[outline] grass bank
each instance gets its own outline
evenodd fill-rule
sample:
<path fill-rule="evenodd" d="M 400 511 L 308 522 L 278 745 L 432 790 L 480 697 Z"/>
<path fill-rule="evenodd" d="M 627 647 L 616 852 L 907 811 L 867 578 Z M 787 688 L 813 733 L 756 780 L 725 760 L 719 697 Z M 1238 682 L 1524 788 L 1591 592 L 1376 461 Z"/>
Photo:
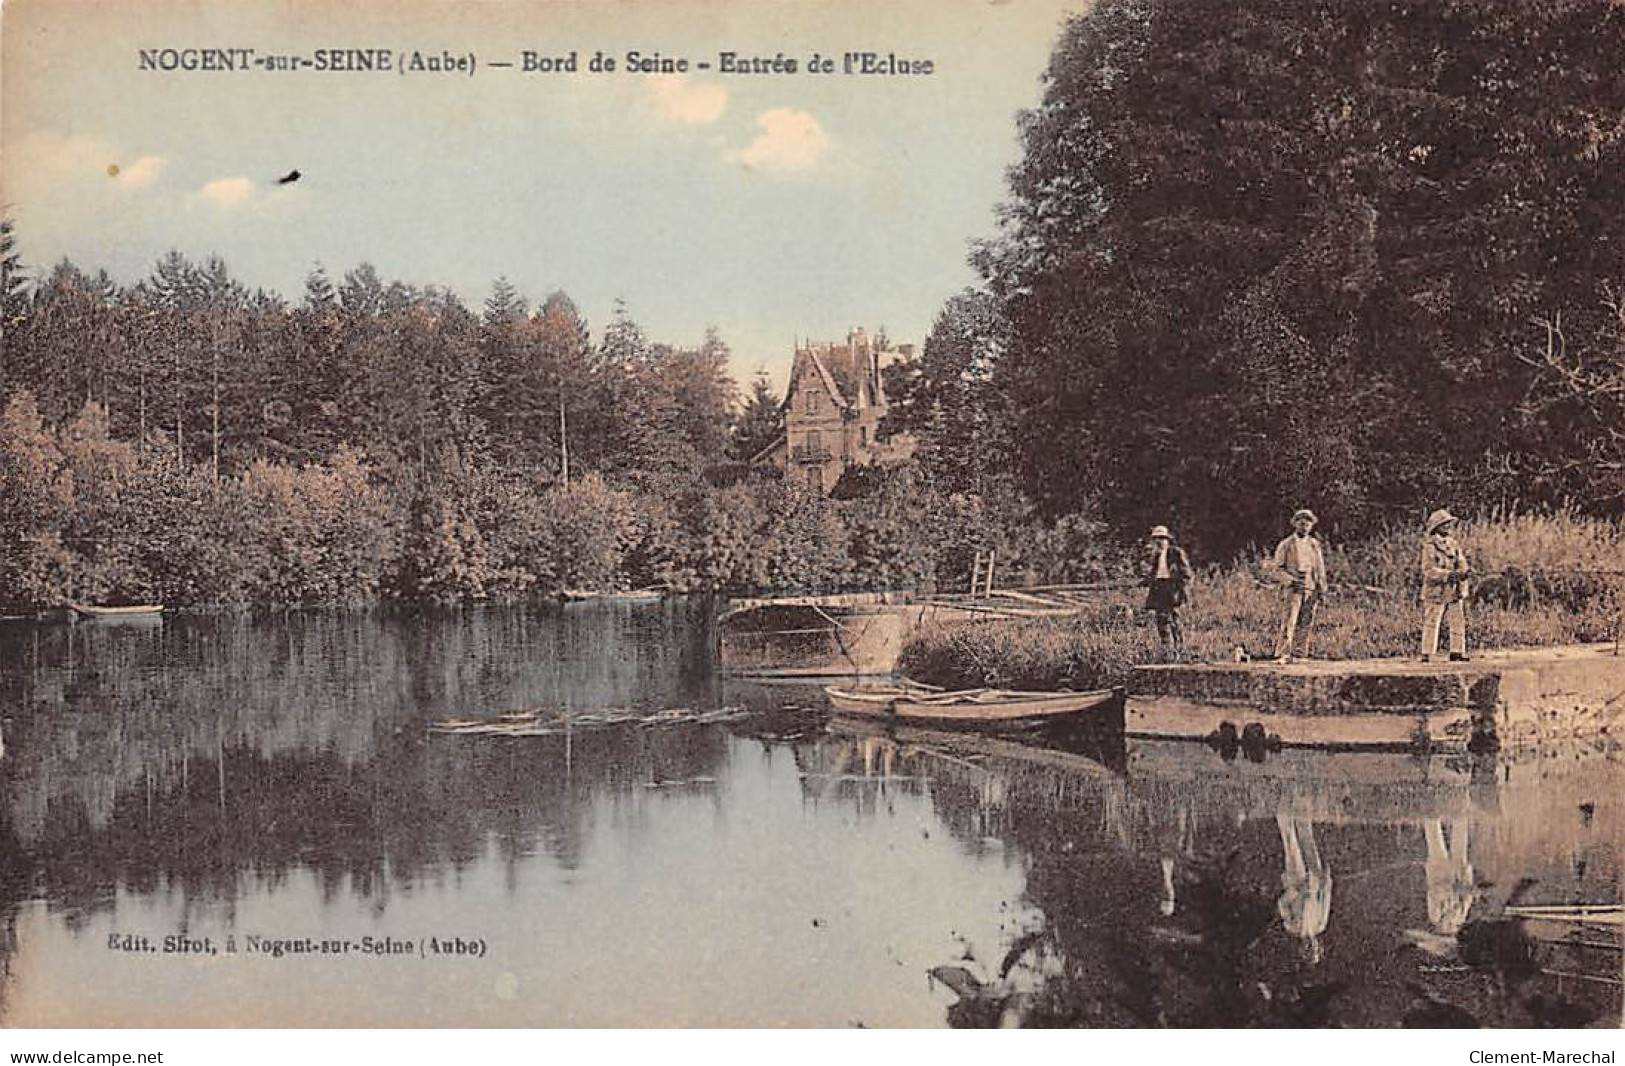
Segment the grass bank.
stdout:
<path fill-rule="evenodd" d="M 1460 535 L 1476 574 L 1468 616 L 1469 648 L 1533 646 L 1613 640 L 1620 625 L 1625 574 L 1625 545 L 1617 524 L 1563 514 L 1499 516 L 1465 525 Z M 1154 619 L 1143 607 L 1143 592 L 1128 590 L 1083 615 L 1064 619 L 993 621 L 921 629 L 905 648 L 898 669 L 916 680 L 952 687 L 989 686 L 1038 689 L 1102 687 L 1125 682 L 1132 666 L 1158 659 Z M 1418 566 L 1420 535 L 1396 530 L 1365 543 L 1327 548 L 1331 590 L 1318 614 L 1311 651 L 1316 658 L 1355 659 L 1416 654 L 1419 645 Z M 1189 659 L 1228 662 L 1239 647 L 1256 659 L 1271 654 L 1280 612 L 1281 590 L 1266 578 L 1262 560 L 1246 560 L 1203 572 L 1190 588 L 1190 602 L 1181 610 Z"/>

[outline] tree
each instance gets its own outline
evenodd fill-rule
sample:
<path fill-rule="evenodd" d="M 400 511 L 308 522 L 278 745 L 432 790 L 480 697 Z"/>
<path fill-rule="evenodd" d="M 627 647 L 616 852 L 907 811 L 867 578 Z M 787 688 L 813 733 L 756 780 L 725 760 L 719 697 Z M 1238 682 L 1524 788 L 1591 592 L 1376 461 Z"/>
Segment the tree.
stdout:
<path fill-rule="evenodd" d="M 479 331 L 481 362 L 481 391 L 476 408 L 488 429 L 496 458 L 513 466 L 552 468 L 556 464 L 557 414 L 558 393 L 555 368 L 550 367 L 539 342 L 539 325 L 528 317 L 527 302 L 505 278 L 498 278 L 486 303 Z"/>
<path fill-rule="evenodd" d="M 764 368 L 756 373 L 743 407 L 733 427 L 731 447 L 731 455 L 737 462 L 748 462 L 785 434 L 785 409 Z"/>
<path fill-rule="evenodd" d="M 663 360 L 660 371 L 675 406 L 675 428 L 706 464 L 722 462 L 727 446 L 730 426 L 738 403 L 738 388 L 729 371 L 730 350 L 714 326 L 708 326 L 702 343 L 698 349 L 675 349 Z"/>
<path fill-rule="evenodd" d="M 505 276 L 501 276 L 494 282 L 491 296 L 487 298 L 484 307 L 484 322 L 489 326 L 506 322 L 519 321 L 526 316 L 528 309 L 526 301 Z"/>
<path fill-rule="evenodd" d="M 28 301 L 27 295 L 28 279 L 17 249 L 14 222 L 10 218 L 0 217 L 0 349 L 4 345 L 14 326 L 26 313 Z M 4 391 L 5 381 L 4 360 L 0 360 L 0 394 Z"/>
<path fill-rule="evenodd" d="M 160 258 L 142 285 L 154 305 L 166 310 L 181 311 L 194 309 L 207 302 L 209 283 L 204 273 L 181 253 L 172 249 Z"/>
<path fill-rule="evenodd" d="M 63 543 L 63 533 L 74 503 L 74 483 L 55 436 L 47 428 L 31 393 L 23 389 L 14 394 L 0 413 L 0 603 L 10 607 L 35 607 L 56 602 L 65 591 L 71 558 Z"/>
<path fill-rule="evenodd" d="M 1561 314 L 1534 323 L 1532 342 L 1518 357 L 1534 371 L 1534 380 L 1517 412 L 1519 435 L 1529 442 L 1522 457 L 1507 456 L 1497 475 L 1526 494 L 1532 491 L 1543 501 L 1577 505 L 1598 513 L 1618 514 L 1625 509 L 1625 295 L 1613 284 L 1604 284 L 1599 301 L 1610 316 L 1591 337 L 1580 335 L 1571 339 Z"/>
<path fill-rule="evenodd" d="M 614 315 L 601 343 L 599 372 L 615 416 L 609 425 L 608 449 L 602 459 L 604 473 L 615 481 L 674 499 L 698 475 L 699 457 L 681 424 L 677 401 L 664 370 L 674 357 L 670 346 L 651 343 L 620 300 L 616 302 Z"/>
<path fill-rule="evenodd" d="M 337 305 L 337 296 L 323 265 L 317 263 L 305 278 L 303 306 L 306 310 L 319 313 L 335 309 Z"/>
<path fill-rule="evenodd" d="M 1469 499 L 1487 457 L 1518 441 L 1515 413 L 1532 374 L 1515 356 L 1528 339 L 1528 320 L 1554 308 L 1592 310 L 1619 234 L 1625 140 L 1602 133 L 1625 123 L 1625 87 L 1608 74 L 1625 39 L 1625 11 L 1592 3 L 1463 0 L 1449 4 L 1103 0 L 1090 15 L 1068 22 L 1052 56 L 1043 103 L 1020 121 L 1025 156 L 1015 169 L 999 235 L 975 256 L 1011 325 L 1011 345 L 996 374 L 1016 403 L 1024 483 L 1052 513 L 1079 505 L 1078 463 L 1086 456 L 1107 515 L 1122 529 L 1179 516 L 1207 550 L 1231 551 L 1274 527 L 1292 507 L 1312 502 L 1342 535 L 1374 528 L 1432 498 Z"/>
<path fill-rule="evenodd" d="M 337 295 L 339 304 L 347 315 L 354 317 L 376 315 L 384 309 L 384 287 L 375 268 L 369 263 L 363 262 L 344 276 Z M 325 277 L 317 281 L 317 299 L 321 298 L 321 281 L 325 281 Z M 310 294 L 310 282 L 307 280 L 307 298 Z"/>
<path fill-rule="evenodd" d="M 605 423 L 613 414 L 605 405 L 604 389 L 588 327 L 572 300 L 561 290 L 549 295 L 534 317 L 539 359 L 551 371 L 556 412 L 556 442 L 562 480 L 569 482 L 572 461 L 577 468 L 595 465 L 605 450 Z"/>
<path fill-rule="evenodd" d="M 939 313 L 924 344 L 916 379 L 910 383 L 909 401 L 896 425 L 920 436 L 920 463 L 932 485 L 944 493 L 967 492 L 988 496 L 1009 490 L 1015 450 L 1013 427 L 1016 409 L 993 372 L 1008 346 L 1008 329 L 998 300 L 985 291 L 966 290 L 950 298 Z"/>

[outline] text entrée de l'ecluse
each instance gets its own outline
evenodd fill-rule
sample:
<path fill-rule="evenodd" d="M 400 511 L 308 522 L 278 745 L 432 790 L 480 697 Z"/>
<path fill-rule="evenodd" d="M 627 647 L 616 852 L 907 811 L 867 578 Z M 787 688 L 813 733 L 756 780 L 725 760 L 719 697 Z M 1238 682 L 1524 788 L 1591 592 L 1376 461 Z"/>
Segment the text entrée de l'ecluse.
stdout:
<path fill-rule="evenodd" d="M 323 48 L 304 53 L 273 52 L 249 47 L 159 47 L 137 49 L 137 70 L 160 73 L 245 73 L 260 72 L 364 74 L 451 74 L 472 76 L 482 67 L 528 74 L 683 74 L 703 72 L 725 75 L 756 75 L 837 74 L 862 76 L 933 75 L 937 69 L 936 61 L 885 52 L 860 50 L 837 53 L 812 52 L 795 56 L 781 52 L 770 55 L 723 50 L 706 59 L 633 49 L 614 55 L 599 49 L 589 55 L 578 49 L 551 51 L 530 50 L 483 60 L 472 51 L 371 48 Z"/>

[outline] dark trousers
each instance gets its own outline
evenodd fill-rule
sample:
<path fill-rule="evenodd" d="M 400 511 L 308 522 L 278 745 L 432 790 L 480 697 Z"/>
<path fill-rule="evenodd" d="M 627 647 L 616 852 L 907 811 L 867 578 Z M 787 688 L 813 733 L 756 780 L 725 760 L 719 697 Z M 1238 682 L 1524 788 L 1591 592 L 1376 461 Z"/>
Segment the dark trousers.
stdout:
<path fill-rule="evenodd" d="M 1155 613 L 1160 648 L 1164 657 L 1177 656 L 1183 651 L 1183 635 L 1178 610 L 1184 599 L 1183 588 L 1171 578 L 1152 579 L 1148 592 L 1146 606 Z"/>
<path fill-rule="evenodd" d="M 1171 652 L 1175 657 L 1183 652 L 1183 634 L 1177 606 L 1156 610 L 1155 614 L 1159 643 L 1162 653 L 1166 658 Z"/>

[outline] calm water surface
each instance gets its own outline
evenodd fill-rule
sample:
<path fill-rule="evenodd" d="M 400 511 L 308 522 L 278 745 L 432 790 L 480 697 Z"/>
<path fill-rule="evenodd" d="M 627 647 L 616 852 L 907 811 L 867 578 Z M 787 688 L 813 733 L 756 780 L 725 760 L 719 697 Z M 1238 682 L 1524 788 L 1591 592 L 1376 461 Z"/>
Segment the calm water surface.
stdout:
<path fill-rule="evenodd" d="M 716 675 L 703 605 L 644 607 L 170 616 L 149 623 L 0 623 L 0 1025 L 62 1025 L 961 1025 L 1021 1022 L 1114 1025 L 1620 1024 L 1619 928 L 1508 918 L 1510 904 L 1616 904 L 1621 900 L 1622 756 L 1603 744 L 1500 757 L 1281 754 L 1228 760 L 1200 745 L 1070 740 L 1040 746 L 923 734 L 865 735 L 826 723 L 815 690 L 731 685 Z M 429 735 L 429 722 L 540 710 L 559 716 L 736 707 L 749 713 L 727 723 L 590 726 L 529 738 Z M 343 956 L 262 950 L 307 941 L 352 945 Z M 404 953 L 364 954 L 366 937 Z M 203 950 L 165 953 L 166 937 Z"/>

